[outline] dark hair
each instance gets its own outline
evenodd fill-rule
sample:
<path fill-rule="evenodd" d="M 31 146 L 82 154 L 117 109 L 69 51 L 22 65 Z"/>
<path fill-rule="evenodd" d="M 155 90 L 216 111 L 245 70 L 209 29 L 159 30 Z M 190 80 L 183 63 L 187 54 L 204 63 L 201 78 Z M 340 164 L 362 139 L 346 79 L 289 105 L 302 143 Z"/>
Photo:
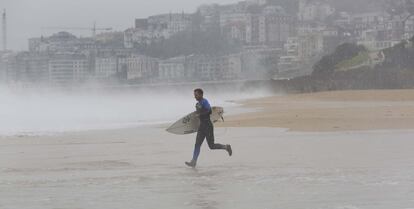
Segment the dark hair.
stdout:
<path fill-rule="evenodd" d="M 201 95 L 203 95 L 203 90 L 200 88 L 198 88 L 193 91 L 196 92 Z"/>

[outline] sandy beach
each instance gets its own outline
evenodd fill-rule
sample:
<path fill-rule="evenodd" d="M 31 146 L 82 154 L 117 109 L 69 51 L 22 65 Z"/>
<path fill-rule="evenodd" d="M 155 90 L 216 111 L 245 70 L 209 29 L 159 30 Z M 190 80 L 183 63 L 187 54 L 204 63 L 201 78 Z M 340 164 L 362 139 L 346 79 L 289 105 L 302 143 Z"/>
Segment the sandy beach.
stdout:
<path fill-rule="evenodd" d="M 414 151 L 413 109 L 414 91 L 403 90 L 399 91 L 372 91 L 338 92 L 280 96 L 244 101 L 245 107 L 258 109 L 257 113 L 246 113 L 226 117 L 226 121 L 216 125 L 216 142 L 232 144 L 234 153 L 231 158 L 223 151 L 209 151 L 207 144 L 203 145 L 197 169 L 186 168 L 183 162 L 191 158 L 195 135 L 173 135 L 166 132 L 164 126 L 150 126 L 124 129 L 72 132 L 43 136 L 0 136 L 0 209 L 127 209 L 131 208 L 212 209 L 233 208 L 288 209 L 414 209 Z"/>
<path fill-rule="evenodd" d="M 291 131 L 324 132 L 358 130 L 406 129 L 414 129 L 414 90 L 369 90 L 365 91 L 348 91 L 326 92 L 307 94 L 281 95 L 259 99 L 242 101 L 237 101 L 244 107 L 253 109 L 258 111 L 226 117 L 226 122 L 218 125 L 224 127 L 270 127 L 285 128 Z"/>

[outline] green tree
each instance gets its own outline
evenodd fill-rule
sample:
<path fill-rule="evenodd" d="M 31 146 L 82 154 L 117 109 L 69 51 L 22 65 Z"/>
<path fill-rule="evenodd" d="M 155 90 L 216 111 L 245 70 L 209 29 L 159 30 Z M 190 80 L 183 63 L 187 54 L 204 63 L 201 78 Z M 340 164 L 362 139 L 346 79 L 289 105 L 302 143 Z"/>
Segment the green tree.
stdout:
<path fill-rule="evenodd" d="M 360 52 L 366 51 L 365 47 L 358 45 L 354 43 L 346 43 L 339 45 L 333 53 L 325 56 L 313 66 L 313 70 L 312 75 L 317 76 L 321 76 L 328 75 L 332 74 L 335 70 L 335 66 L 342 61 L 350 59 L 353 57 L 357 56 Z"/>
<path fill-rule="evenodd" d="M 220 30 L 212 28 L 207 31 L 195 30 L 191 30 L 183 31 L 167 39 L 147 45 L 137 46 L 138 50 L 143 52 L 143 53 L 153 57 L 163 58 L 167 58 L 185 55 L 198 54 L 224 54 L 229 53 L 236 52 L 241 49 L 241 44 L 233 41 L 228 40 L 220 34 Z"/>

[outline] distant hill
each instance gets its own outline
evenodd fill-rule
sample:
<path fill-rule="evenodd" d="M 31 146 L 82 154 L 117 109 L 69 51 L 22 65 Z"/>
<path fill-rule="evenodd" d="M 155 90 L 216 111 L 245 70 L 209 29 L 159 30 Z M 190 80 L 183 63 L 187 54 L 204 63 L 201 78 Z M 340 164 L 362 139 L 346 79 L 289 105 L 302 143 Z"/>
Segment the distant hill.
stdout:
<path fill-rule="evenodd" d="M 353 65 L 366 56 L 364 48 L 353 44 L 344 44 L 338 47 L 335 52 L 322 58 L 314 67 L 314 71 L 312 75 L 294 78 L 288 81 L 281 82 L 283 90 L 294 92 L 315 92 L 322 91 L 364 89 L 414 89 L 414 37 L 409 41 L 404 41 L 393 47 L 385 49 L 381 52 L 384 56 L 383 62 L 374 67 L 366 65 L 362 65 L 362 67 L 344 71 L 340 70 L 334 70 L 341 65 Z"/>

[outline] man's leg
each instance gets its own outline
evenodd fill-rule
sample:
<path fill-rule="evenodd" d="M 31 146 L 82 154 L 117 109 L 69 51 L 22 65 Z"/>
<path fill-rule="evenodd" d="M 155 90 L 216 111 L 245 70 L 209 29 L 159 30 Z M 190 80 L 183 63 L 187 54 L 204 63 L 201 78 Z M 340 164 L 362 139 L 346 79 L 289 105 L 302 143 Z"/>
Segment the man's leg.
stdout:
<path fill-rule="evenodd" d="M 214 128 L 212 124 L 208 129 L 206 135 L 207 141 L 209 148 L 213 150 L 218 149 L 222 149 L 226 150 L 229 154 L 231 157 L 232 153 L 231 145 L 226 145 L 215 143 L 214 134 Z"/>
<path fill-rule="evenodd" d="M 197 133 L 196 141 L 193 153 L 193 157 L 191 161 L 189 162 L 185 162 L 186 165 L 191 167 L 195 167 L 197 162 L 197 160 L 199 156 L 201 148 L 201 146 L 206 136 L 205 131 L 200 129 Z"/>
<path fill-rule="evenodd" d="M 193 154 L 193 158 L 192 159 L 193 161 L 197 161 L 198 158 L 200 153 L 201 147 L 201 146 L 203 142 L 206 137 L 205 131 L 201 130 L 200 129 L 197 133 L 196 141 Z"/>

